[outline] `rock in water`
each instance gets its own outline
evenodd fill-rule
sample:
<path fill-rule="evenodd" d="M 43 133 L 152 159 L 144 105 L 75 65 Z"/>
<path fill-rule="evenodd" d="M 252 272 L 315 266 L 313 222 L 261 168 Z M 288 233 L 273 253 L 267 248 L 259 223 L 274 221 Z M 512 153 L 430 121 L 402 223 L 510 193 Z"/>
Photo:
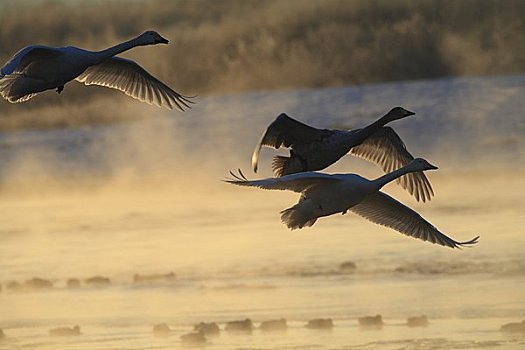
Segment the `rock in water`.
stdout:
<path fill-rule="evenodd" d="M 251 332 L 254 328 L 253 323 L 250 319 L 246 319 L 244 320 L 238 320 L 227 322 L 225 329 L 227 331 Z"/>
<path fill-rule="evenodd" d="M 260 324 L 259 329 L 260 329 L 264 331 L 285 331 L 287 328 L 287 323 L 286 319 L 282 318 L 281 319 L 264 321 Z"/>
<path fill-rule="evenodd" d="M 420 315 L 422 316 L 416 316 L 407 318 L 407 326 L 410 327 L 424 327 L 428 326 L 428 318 L 424 315 Z"/>
<path fill-rule="evenodd" d="M 317 319 L 313 319 L 309 321 L 308 322 L 306 326 L 307 328 L 312 329 L 332 329 L 333 327 L 333 320 L 330 318 L 322 319 L 324 318 L 319 318 Z"/>
<path fill-rule="evenodd" d="M 382 316 L 378 314 L 379 315 L 373 316 L 366 316 L 358 318 L 358 322 L 361 327 L 370 328 L 380 328 L 384 325 L 383 324 Z"/>

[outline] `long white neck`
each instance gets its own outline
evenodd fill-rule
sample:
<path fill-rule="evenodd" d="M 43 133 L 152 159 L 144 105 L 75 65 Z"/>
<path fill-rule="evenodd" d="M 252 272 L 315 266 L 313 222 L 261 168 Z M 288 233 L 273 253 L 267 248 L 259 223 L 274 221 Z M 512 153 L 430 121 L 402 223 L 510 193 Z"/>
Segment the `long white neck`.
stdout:
<path fill-rule="evenodd" d="M 372 181 L 377 187 L 378 190 L 390 182 L 395 180 L 400 177 L 408 173 L 420 171 L 413 168 L 412 164 L 407 164 L 407 165 L 396 170 L 386 174 Z"/>
<path fill-rule="evenodd" d="M 116 45 L 101 51 L 98 51 L 94 52 L 96 58 L 99 62 L 119 54 L 137 46 L 141 45 L 138 40 L 138 38 L 135 38 L 130 40 Z"/>

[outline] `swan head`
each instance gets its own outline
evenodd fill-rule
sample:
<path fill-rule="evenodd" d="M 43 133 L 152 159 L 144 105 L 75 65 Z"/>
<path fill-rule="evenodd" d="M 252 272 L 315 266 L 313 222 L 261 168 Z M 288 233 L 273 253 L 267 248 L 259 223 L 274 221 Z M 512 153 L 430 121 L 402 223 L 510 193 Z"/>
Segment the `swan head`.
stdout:
<path fill-rule="evenodd" d="M 137 38 L 141 45 L 150 45 L 163 44 L 167 44 L 170 42 L 169 41 L 161 36 L 161 35 L 154 31 L 146 31 Z"/>
<path fill-rule="evenodd" d="M 401 119 L 411 115 L 414 115 L 415 113 L 411 111 L 409 111 L 401 107 L 394 107 L 387 113 L 386 117 L 391 121 Z"/>
<path fill-rule="evenodd" d="M 411 167 L 418 171 L 431 170 L 436 170 L 439 168 L 438 167 L 431 164 L 426 160 L 422 158 L 416 158 L 410 163 Z"/>

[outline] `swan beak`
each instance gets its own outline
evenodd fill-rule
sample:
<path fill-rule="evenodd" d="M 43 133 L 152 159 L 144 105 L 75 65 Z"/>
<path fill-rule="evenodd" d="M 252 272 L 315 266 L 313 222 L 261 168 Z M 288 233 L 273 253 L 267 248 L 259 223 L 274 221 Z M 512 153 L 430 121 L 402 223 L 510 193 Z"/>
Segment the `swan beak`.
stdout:
<path fill-rule="evenodd" d="M 431 164 L 429 164 L 429 166 L 428 170 L 437 170 L 438 168 L 438 167 Z"/>
<path fill-rule="evenodd" d="M 406 113 L 407 111 L 406 115 L 409 116 L 414 115 L 417 113 L 410 111 L 407 110 Z"/>
<path fill-rule="evenodd" d="M 168 42 L 170 41 L 164 38 L 159 35 L 158 39 L 157 40 L 158 43 L 166 44 L 170 43 Z"/>

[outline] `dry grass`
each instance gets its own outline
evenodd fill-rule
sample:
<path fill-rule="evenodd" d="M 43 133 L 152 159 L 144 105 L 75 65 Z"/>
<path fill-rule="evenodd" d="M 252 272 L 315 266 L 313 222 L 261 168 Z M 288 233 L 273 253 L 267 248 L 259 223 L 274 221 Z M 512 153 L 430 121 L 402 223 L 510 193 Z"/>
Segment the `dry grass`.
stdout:
<path fill-rule="evenodd" d="M 517 0 L 412 1 L 408 0 L 327 0 L 305 1 L 269 0 L 184 0 L 172 1 L 153 0 L 149 1 L 91 1 L 81 2 L 49 1 L 13 3 L 4 4 L 0 18 L 0 61 L 6 60 L 19 49 L 29 44 L 36 43 L 60 46 L 73 45 L 95 50 L 107 47 L 149 29 L 157 30 L 173 42 L 168 47 L 144 48 L 133 50 L 125 55 L 136 59 L 149 70 L 183 93 L 200 95 L 263 89 L 334 86 L 459 75 L 505 74 L 525 71 L 525 38 L 519 34 L 525 30 L 525 2 Z M 28 121 L 13 121 L 13 113 L 28 113 L 37 115 L 39 109 L 47 105 L 62 106 L 64 98 L 45 96 L 16 107 L 0 102 L 0 130 L 22 127 L 73 125 L 76 120 L 95 122 L 108 120 L 95 115 L 88 108 L 76 113 L 76 117 L 64 116 L 33 125 Z M 66 89 L 68 103 L 87 104 L 109 93 L 103 89 L 74 88 L 72 83 Z M 120 120 L 128 118 L 117 111 L 110 119 Z"/>

